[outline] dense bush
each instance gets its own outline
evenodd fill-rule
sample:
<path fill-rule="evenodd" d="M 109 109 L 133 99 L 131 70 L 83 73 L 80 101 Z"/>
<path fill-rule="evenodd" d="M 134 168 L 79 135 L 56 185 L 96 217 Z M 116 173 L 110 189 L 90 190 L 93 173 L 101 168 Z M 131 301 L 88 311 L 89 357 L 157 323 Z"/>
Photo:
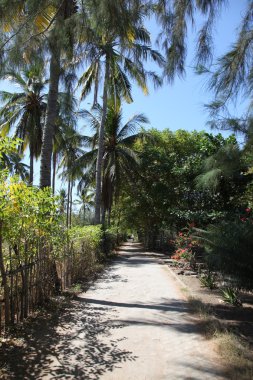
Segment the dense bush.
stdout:
<path fill-rule="evenodd" d="M 126 240 L 126 234 L 120 231 L 121 232 L 119 232 L 117 227 L 109 227 L 111 228 L 107 228 L 104 233 L 104 245 L 103 249 L 106 254 L 110 253 L 111 252 L 122 242 Z"/>
<path fill-rule="evenodd" d="M 217 225 L 210 225 L 206 231 L 201 231 L 201 240 L 204 244 L 206 252 L 206 259 L 210 269 L 219 270 L 225 275 L 230 276 L 232 281 L 236 282 L 238 286 L 249 288 L 253 287 L 253 224 L 250 215 L 237 218 L 231 221 L 223 221 Z"/>
<path fill-rule="evenodd" d="M 72 279 L 68 279 L 67 284 L 68 286 L 72 280 L 74 282 L 83 279 L 89 275 L 96 265 L 98 263 L 103 260 L 104 255 L 103 252 L 103 232 L 100 225 L 94 226 L 73 227 L 69 231 L 69 252 L 67 255 L 68 276 Z"/>
<path fill-rule="evenodd" d="M 69 250 L 68 250 L 66 263 L 68 276 L 67 285 L 73 282 L 86 279 L 98 266 L 101 263 L 106 259 L 106 255 L 113 251 L 118 244 L 123 241 L 124 235 L 117 232 L 117 228 L 109 228 L 104 231 L 101 225 L 91 225 L 87 226 L 79 227 L 78 226 L 71 228 L 68 233 L 69 239 Z"/>
<path fill-rule="evenodd" d="M 57 271 L 57 261 L 62 261 L 66 239 L 66 234 L 63 225 L 57 198 L 52 196 L 50 189 L 39 189 L 28 185 L 16 178 L 9 179 L 7 174 L 4 170 L 0 172 L 0 285 L 0 299 L 5 300 L 5 319 L 6 323 L 22 320 L 39 304 L 44 303 L 55 290 L 60 291 L 61 283 Z"/>

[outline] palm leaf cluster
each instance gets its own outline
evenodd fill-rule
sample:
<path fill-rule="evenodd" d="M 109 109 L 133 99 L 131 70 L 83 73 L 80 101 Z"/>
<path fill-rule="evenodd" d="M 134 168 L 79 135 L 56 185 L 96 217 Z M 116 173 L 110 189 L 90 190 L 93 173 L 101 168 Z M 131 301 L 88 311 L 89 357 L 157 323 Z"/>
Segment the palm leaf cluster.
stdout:
<path fill-rule="evenodd" d="M 184 75 L 187 52 L 187 40 L 190 26 L 195 26 L 200 14 L 204 22 L 198 31 L 195 60 L 201 71 L 210 72 L 203 65 L 211 63 L 213 52 L 213 26 L 226 0 L 154 0 L 150 1 L 138 0 L 88 0 L 84 2 L 76 0 L 30 1 L 2 0 L 0 4 L 0 39 L 1 79 L 7 79 L 19 86 L 20 92 L 1 91 L 1 100 L 4 104 L 0 113 L 1 133 L 15 136 L 24 140 L 19 149 L 22 155 L 29 146 L 30 156 L 30 183 L 33 183 L 33 160 L 40 157 L 40 187 L 52 186 L 54 192 L 57 163 L 63 170 L 63 177 L 67 179 L 70 194 L 76 181 L 82 177 L 79 187 L 81 192 L 85 183 L 92 183 L 95 188 L 95 219 L 98 224 L 101 219 L 101 209 L 108 212 L 120 191 L 120 184 L 135 170 L 138 160 L 131 147 L 138 133 L 136 127 L 147 121 L 143 115 L 137 116 L 122 127 L 121 104 L 133 102 L 132 85 L 137 84 L 146 95 L 150 79 L 157 88 L 165 78 L 173 80 L 176 74 Z M 251 139 L 248 114 L 244 121 L 236 118 L 220 120 L 217 113 L 232 99 L 240 95 L 251 96 L 252 86 L 252 1 L 249 1 L 247 10 L 242 20 L 237 40 L 230 51 L 219 58 L 217 68 L 211 76 L 209 87 L 215 94 L 215 101 L 209 105 L 213 117 L 212 126 L 247 131 L 248 143 Z M 86 99 L 89 94 L 93 94 L 93 111 L 81 112 L 75 99 L 74 88 L 81 90 L 81 101 Z M 158 38 L 159 50 L 153 49 L 153 39 L 145 23 L 151 17 L 155 17 L 161 32 Z M 94 131 L 93 138 L 81 136 L 77 130 L 77 122 L 80 117 L 87 117 Z M 221 172 L 216 168 L 211 168 L 207 182 L 217 182 Z M 156 64 L 158 72 L 147 69 L 147 63 Z"/>
<path fill-rule="evenodd" d="M 138 159 L 137 155 L 133 149 L 133 144 L 138 138 L 142 138 L 146 133 L 141 131 L 141 127 L 148 123 L 147 118 L 142 114 L 133 116 L 125 125 L 122 121 L 122 111 L 121 106 L 115 107 L 113 100 L 110 100 L 108 107 L 105 125 L 104 146 L 102 169 L 102 190 L 103 220 L 107 211 L 110 220 L 110 213 L 113 202 L 119 194 L 123 181 L 131 181 L 134 173 L 138 171 Z M 85 168 L 83 175 L 78 186 L 79 192 L 83 192 L 87 186 L 93 185 L 95 178 L 95 173 L 98 145 L 98 132 L 102 117 L 103 111 L 102 106 L 96 105 L 91 112 L 87 111 L 83 113 L 89 125 L 94 132 L 93 137 L 87 137 L 86 140 L 91 150 L 82 155 L 77 161 L 78 167 Z"/>

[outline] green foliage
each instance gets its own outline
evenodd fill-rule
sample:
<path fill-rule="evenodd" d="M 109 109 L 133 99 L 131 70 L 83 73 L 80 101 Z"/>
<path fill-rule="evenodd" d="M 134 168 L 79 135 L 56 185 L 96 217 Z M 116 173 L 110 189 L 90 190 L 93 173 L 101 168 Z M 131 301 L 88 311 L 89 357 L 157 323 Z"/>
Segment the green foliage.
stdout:
<path fill-rule="evenodd" d="M 253 228 L 252 219 L 250 215 L 250 211 L 246 212 L 242 216 L 235 219 L 221 221 L 219 224 L 209 226 L 206 231 L 199 231 L 200 239 L 206 250 L 206 254 L 205 258 L 210 269 L 220 270 L 223 274 L 228 276 L 239 285 L 248 288 L 252 287 L 253 283 Z"/>
<path fill-rule="evenodd" d="M 120 201 L 121 213 L 121 223 L 140 232 L 147 245 L 153 245 L 159 230 L 168 228 L 178 230 L 185 226 L 188 222 L 195 221 L 197 225 L 204 225 L 225 215 L 227 208 L 234 208 L 236 198 L 224 198 L 219 190 L 214 192 L 208 189 L 200 189 L 195 187 L 195 178 L 202 173 L 204 160 L 218 152 L 220 148 L 236 142 L 234 136 L 226 139 L 219 134 L 215 136 L 202 132 L 188 132 L 184 130 L 179 130 L 175 132 L 151 130 L 149 133 L 150 139 L 138 140 L 135 144 L 135 149 L 139 155 L 139 172 L 133 175 L 132 181 L 125 182 L 123 196 Z M 234 189 L 238 189 L 239 184 L 233 183 Z"/>
<path fill-rule="evenodd" d="M 223 300 L 227 303 L 229 303 L 235 306 L 242 306 L 242 302 L 241 301 L 238 297 L 238 291 L 235 289 L 231 287 L 227 287 L 222 290 L 222 294 Z"/>
<path fill-rule="evenodd" d="M 52 197 L 50 189 L 40 189 L 26 185 L 25 183 L 14 177 L 9 180 L 2 178 L 0 185 L 0 217 L 2 224 L 2 232 L 4 241 L 13 248 L 18 247 L 18 255 L 19 260 L 29 259 L 37 253 L 38 242 L 44 240 L 48 245 L 52 245 L 52 255 L 57 256 L 61 255 L 61 248 L 65 243 L 63 227 L 61 224 L 61 216 L 59 212 L 58 198 Z"/>
<path fill-rule="evenodd" d="M 200 276 L 200 281 L 202 285 L 203 286 L 209 288 L 211 290 L 215 289 L 217 287 L 216 282 L 216 275 L 214 273 L 210 272 L 207 272 L 209 273 Z"/>
<path fill-rule="evenodd" d="M 102 225 L 97 225 L 93 226 L 78 227 L 73 227 L 68 231 L 70 252 L 69 257 L 71 264 L 72 281 L 76 282 L 85 279 L 92 273 L 97 266 L 105 260 L 105 255 L 111 252 L 116 246 L 119 243 L 120 239 L 115 229 L 109 229 L 103 232 Z"/>
<path fill-rule="evenodd" d="M 84 254 L 89 254 L 89 250 L 93 252 L 93 254 L 99 253 L 100 251 L 102 238 L 103 236 L 103 232 L 100 225 L 95 225 L 97 226 L 91 226 L 75 227 L 71 228 L 68 232 L 70 242 L 72 246 L 75 251 L 82 251 L 86 253 Z"/>
<path fill-rule="evenodd" d="M 111 226 L 105 230 L 104 237 L 104 250 L 107 254 L 111 252 L 121 243 L 126 240 L 126 233 L 123 233 L 120 229 L 120 232 L 117 227 L 113 226 Z"/>

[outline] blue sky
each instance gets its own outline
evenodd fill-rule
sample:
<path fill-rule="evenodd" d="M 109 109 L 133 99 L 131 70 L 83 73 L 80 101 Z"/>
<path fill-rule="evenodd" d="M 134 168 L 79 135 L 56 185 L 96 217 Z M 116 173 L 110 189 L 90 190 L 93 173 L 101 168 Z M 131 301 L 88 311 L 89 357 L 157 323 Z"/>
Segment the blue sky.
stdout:
<path fill-rule="evenodd" d="M 211 100 L 211 94 L 206 91 L 205 86 L 205 79 L 194 74 L 193 67 L 193 55 L 195 46 L 194 41 L 196 37 L 196 32 L 189 33 L 187 65 L 185 79 L 176 78 L 173 84 L 164 84 L 162 88 L 155 90 L 149 85 L 150 93 L 148 96 L 144 96 L 140 90 L 135 86 L 133 86 L 133 96 L 134 102 L 131 104 L 124 104 L 123 109 L 124 120 L 130 118 L 133 114 L 144 113 L 150 121 L 150 126 L 162 130 L 166 128 L 173 130 L 179 129 L 194 130 L 209 130 L 206 125 L 208 116 L 203 107 L 204 104 Z M 228 50 L 234 40 L 236 35 L 236 31 L 248 1 L 246 0 L 229 0 L 229 5 L 224 9 L 220 18 L 216 21 L 214 38 L 215 44 L 215 55 L 216 57 Z M 150 20 L 148 27 L 154 40 L 158 31 L 154 20 Z M 240 104 L 231 109 L 234 115 L 241 115 L 245 107 L 245 103 Z M 14 89 L 5 81 L 0 83 L 0 90 Z M 38 182 L 39 174 L 39 166 L 36 165 L 35 181 Z M 90 109 L 89 98 L 83 104 L 82 108 Z M 201 25 L 201 18 L 196 21 Z M 86 130 L 82 129 L 83 133 L 87 134 Z M 80 125 L 85 124 L 81 120 Z"/>
<path fill-rule="evenodd" d="M 202 76 L 197 76 L 193 71 L 193 55 L 195 46 L 194 41 L 196 37 L 196 33 L 191 33 L 189 36 L 188 53 L 186 75 L 184 79 L 176 78 L 173 85 L 167 84 L 155 92 L 150 84 L 150 96 L 144 96 L 139 89 L 135 88 L 133 92 L 134 104 L 124 106 L 124 114 L 128 116 L 132 114 L 143 112 L 149 119 L 152 127 L 159 129 L 169 128 L 172 130 L 180 129 L 195 130 L 208 130 L 206 123 L 208 116 L 203 107 L 203 104 L 211 100 L 211 94 L 206 91 L 205 84 L 205 78 Z M 216 23 L 214 38 L 215 46 L 215 56 L 218 56 L 226 51 L 235 39 L 236 31 L 247 4 L 247 0 L 229 0 L 230 6 L 224 9 L 220 18 Z M 237 116 L 243 112 L 245 104 L 238 104 L 238 106 L 231 109 Z M 150 25 L 150 29 L 153 34 L 157 34 L 157 27 L 153 21 Z"/>

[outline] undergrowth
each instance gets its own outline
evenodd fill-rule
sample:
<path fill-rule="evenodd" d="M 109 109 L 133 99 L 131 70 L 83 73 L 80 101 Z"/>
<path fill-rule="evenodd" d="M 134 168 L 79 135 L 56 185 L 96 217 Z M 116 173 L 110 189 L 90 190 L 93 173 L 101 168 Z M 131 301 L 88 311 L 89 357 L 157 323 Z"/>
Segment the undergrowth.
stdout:
<path fill-rule="evenodd" d="M 204 303 L 200 300 L 193 297 L 189 297 L 189 310 L 200 318 L 200 325 L 204 334 L 208 339 L 212 339 L 216 344 L 217 349 L 225 364 L 228 378 L 232 380 L 248 380 L 253 379 L 253 359 L 252 348 L 245 340 L 238 336 L 220 321 L 214 314 L 211 306 Z"/>

